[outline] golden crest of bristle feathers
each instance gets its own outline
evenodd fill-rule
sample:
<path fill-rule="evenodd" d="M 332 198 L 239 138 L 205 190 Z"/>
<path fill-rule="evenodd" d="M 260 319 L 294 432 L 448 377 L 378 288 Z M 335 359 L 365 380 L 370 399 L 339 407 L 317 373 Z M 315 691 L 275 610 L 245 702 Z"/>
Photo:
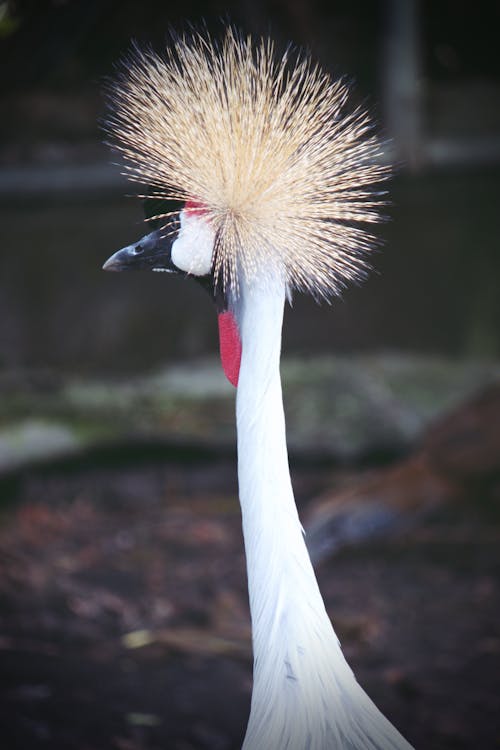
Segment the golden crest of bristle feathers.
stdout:
<path fill-rule="evenodd" d="M 365 110 L 344 111 L 349 90 L 344 80 L 334 80 L 303 54 L 277 56 L 271 40 L 242 37 L 230 27 L 219 44 L 204 33 L 174 39 L 162 57 L 150 50 L 136 50 L 122 65 L 121 72 L 111 89 L 111 111 L 106 125 L 114 147 L 122 154 L 125 172 L 129 179 L 151 186 L 156 197 L 195 201 L 202 205 L 215 230 L 214 273 L 225 289 L 237 289 L 240 273 L 251 279 L 272 267 L 284 276 L 288 286 L 328 298 L 350 281 L 360 278 L 366 268 L 366 255 L 375 240 L 361 225 L 378 221 L 382 197 L 372 186 L 388 177 L 389 168 L 383 164 L 381 146 Z"/>

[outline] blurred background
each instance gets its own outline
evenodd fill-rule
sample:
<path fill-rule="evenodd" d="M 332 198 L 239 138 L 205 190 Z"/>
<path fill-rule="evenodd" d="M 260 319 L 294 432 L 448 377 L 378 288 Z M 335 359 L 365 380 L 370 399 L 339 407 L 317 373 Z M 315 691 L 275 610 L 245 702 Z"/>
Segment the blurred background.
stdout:
<path fill-rule="evenodd" d="M 172 3 L 148 0 L 0 0 L 0 512 L 0 722 L 4 748 L 231 749 L 241 746 L 249 707 L 251 664 L 246 587 L 235 468 L 234 393 L 220 372 L 215 314 L 202 288 L 157 274 L 102 274 L 101 265 L 112 252 L 145 234 L 142 207 L 103 143 L 103 83 L 134 40 L 162 49 L 168 28 L 203 22 L 216 34 L 225 18 L 254 35 L 271 33 L 280 43 L 309 48 L 325 69 L 353 80 L 353 101 L 369 107 L 387 144 L 387 159 L 397 165 L 390 187 L 389 221 L 378 228 L 384 250 L 374 255 L 371 279 L 328 307 L 298 295 L 286 313 L 283 340 L 283 371 L 291 463 L 297 498 L 327 606 L 351 664 L 371 696 L 418 748 L 498 748 L 500 513 L 500 319 L 498 217 L 500 179 L 500 61 L 497 50 L 500 2 L 413 0 L 252 0 Z"/>

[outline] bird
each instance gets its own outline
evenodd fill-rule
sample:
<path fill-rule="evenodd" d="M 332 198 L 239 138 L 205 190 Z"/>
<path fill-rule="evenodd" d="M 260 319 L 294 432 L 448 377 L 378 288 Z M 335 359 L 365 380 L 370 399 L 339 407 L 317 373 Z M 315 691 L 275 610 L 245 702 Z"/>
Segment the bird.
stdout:
<path fill-rule="evenodd" d="M 172 34 L 161 53 L 137 46 L 123 59 L 107 88 L 106 140 L 118 155 L 125 176 L 146 188 L 139 196 L 149 205 L 153 231 L 109 257 L 103 269 L 114 271 L 144 269 L 192 278 L 202 284 L 213 298 L 218 316 L 221 360 L 225 374 L 236 389 L 238 481 L 246 559 L 253 646 L 253 690 L 243 750 L 412 750 L 410 745 L 373 703 L 356 679 L 345 658 L 325 607 L 306 546 L 290 479 L 280 372 L 281 343 L 284 306 L 299 291 L 329 302 L 350 283 L 358 283 L 369 271 L 369 255 L 378 242 L 370 227 L 381 220 L 390 168 L 384 158 L 384 146 L 365 107 L 350 105 L 350 84 L 343 78 L 334 78 L 305 52 L 290 45 L 281 51 L 270 37 L 247 36 L 229 24 L 218 37 L 203 29 Z"/>

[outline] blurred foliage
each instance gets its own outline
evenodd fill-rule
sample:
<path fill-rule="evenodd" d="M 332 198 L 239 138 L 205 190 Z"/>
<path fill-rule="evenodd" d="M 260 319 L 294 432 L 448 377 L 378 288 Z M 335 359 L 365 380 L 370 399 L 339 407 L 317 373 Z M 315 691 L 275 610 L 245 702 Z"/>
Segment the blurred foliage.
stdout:
<path fill-rule="evenodd" d="M 19 27 L 20 23 L 20 19 L 14 16 L 13 10 L 8 1 L 0 2 L 0 39 L 6 38 L 14 33 Z"/>

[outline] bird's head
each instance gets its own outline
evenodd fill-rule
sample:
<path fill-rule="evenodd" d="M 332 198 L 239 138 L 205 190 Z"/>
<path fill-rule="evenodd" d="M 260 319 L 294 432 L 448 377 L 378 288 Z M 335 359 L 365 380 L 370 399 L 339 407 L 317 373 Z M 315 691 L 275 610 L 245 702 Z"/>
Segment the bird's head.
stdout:
<path fill-rule="evenodd" d="M 112 255 L 103 265 L 103 270 L 116 271 L 143 270 L 181 275 L 195 280 L 208 291 L 216 306 L 218 315 L 221 359 L 226 378 L 237 387 L 241 357 L 241 342 L 236 322 L 232 312 L 228 308 L 227 296 L 214 277 L 213 261 L 215 241 L 215 233 L 203 207 L 200 203 L 191 200 L 172 211 L 173 202 L 155 202 L 155 209 L 169 214 L 167 223 L 147 234 L 136 242 L 121 249 Z M 146 201 L 145 210 L 149 205 Z"/>
<path fill-rule="evenodd" d="M 147 203 L 164 200 L 182 201 L 173 212 L 160 209 L 155 216 L 163 221 L 162 227 L 114 255 L 104 266 L 111 271 L 141 268 L 185 274 L 202 282 L 223 310 L 245 290 L 277 281 L 288 295 L 295 289 L 327 300 L 366 275 L 368 255 L 376 241 L 367 227 L 380 220 L 379 209 L 385 202 L 384 193 L 373 187 L 391 174 L 368 114 L 361 108 L 345 109 L 350 90 L 344 79 L 335 80 L 302 52 L 277 54 L 271 40 L 246 38 L 230 27 L 219 42 L 204 32 L 175 36 L 161 57 L 149 49 L 136 49 L 122 64 L 109 91 L 109 115 L 105 124 L 112 146 L 120 156 L 125 174 L 131 181 L 150 186 Z M 222 320 L 234 331 L 229 311 Z M 232 338 L 222 329 L 220 343 Z M 237 383 L 237 367 L 229 379 Z"/>
<path fill-rule="evenodd" d="M 144 270 L 191 275 L 198 279 L 212 275 L 213 257 L 215 234 L 201 204 L 189 200 L 185 205 L 179 204 L 177 210 L 169 211 L 168 219 L 165 224 L 146 235 L 138 241 L 118 251 L 106 261 L 102 269 L 111 271 Z"/>

